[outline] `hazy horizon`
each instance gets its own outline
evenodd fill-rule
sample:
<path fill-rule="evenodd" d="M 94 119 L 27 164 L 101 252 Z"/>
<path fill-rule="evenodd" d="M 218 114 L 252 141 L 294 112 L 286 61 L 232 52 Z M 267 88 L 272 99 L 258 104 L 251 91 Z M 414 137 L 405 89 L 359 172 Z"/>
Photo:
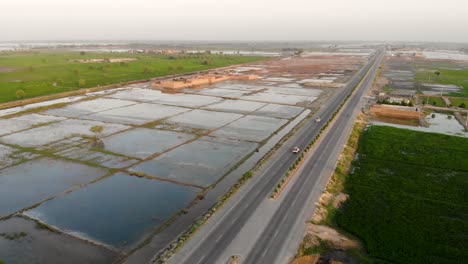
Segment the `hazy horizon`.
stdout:
<path fill-rule="evenodd" d="M 386 41 L 449 42 L 468 43 L 468 17 L 464 14 L 468 7 L 468 1 L 458 0 L 448 0 L 438 4 L 422 0 L 403 1 L 397 0 L 390 2 L 382 0 L 331 0 L 326 2 L 309 0 L 257 0 L 253 1 L 201 0 L 197 1 L 179 0 L 165 1 L 137 0 L 102 0 L 98 1 L 84 0 L 79 1 L 55 0 L 16 0 L 3 2 L 0 23 L 4 25 L 0 31 L 0 41 L 27 41 L 40 40 L 45 41 L 110 40 L 133 41 L 143 40 L 154 41 L 334 41 Z"/>

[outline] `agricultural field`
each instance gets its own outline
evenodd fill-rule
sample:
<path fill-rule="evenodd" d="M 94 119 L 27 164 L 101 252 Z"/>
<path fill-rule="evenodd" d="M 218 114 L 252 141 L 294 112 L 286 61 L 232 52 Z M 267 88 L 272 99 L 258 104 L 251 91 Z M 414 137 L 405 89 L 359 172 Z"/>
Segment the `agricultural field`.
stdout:
<path fill-rule="evenodd" d="M 156 77 L 161 76 L 202 70 L 250 62 L 267 58 L 265 57 L 214 55 L 206 54 L 194 55 L 162 55 L 138 54 L 90 53 L 68 52 L 64 53 L 52 52 L 30 52 L 16 53 L 0 53 L 0 103 L 39 96 L 85 88 Z"/>
<path fill-rule="evenodd" d="M 431 105 L 439 107 L 445 107 L 447 106 L 444 101 L 441 97 L 425 96 L 421 96 L 420 99 L 421 103 L 427 105 Z"/>
<path fill-rule="evenodd" d="M 436 84 L 455 85 L 463 88 L 462 93 L 450 93 L 449 96 L 462 97 L 468 97 L 468 70 L 435 70 L 433 71 L 421 71 L 417 72 L 416 77 L 416 81 L 420 83 L 431 83 Z M 439 72 L 440 74 L 438 76 L 433 72 Z M 428 78 L 429 75 L 432 78 Z"/>
<path fill-rule="evenodd" d="M 354 162 L 353 169 L 344 184 L 344 192 L 351 195 L 342 211 L 337 213 L 336 220 L 339 228 L 361 239 L 370 257 L 380 262 L 403 263 L 461 263 L 468 258 L 467 246 L 468 242 L 468 197 L 466 193 L 468 186 L 468 139 L 440 134 L 426 133 L 383 126 L 372 126 L 363 132 L 359 144 L 357 158 Z"/>
<path fill-rule="evenodd" d="M 449 99 L 453 107 L 465 108 L 468 108 L 468 98 L 459 98 L 453 97 Z M 464 107 L 463 106 L 464 104 Z"/>

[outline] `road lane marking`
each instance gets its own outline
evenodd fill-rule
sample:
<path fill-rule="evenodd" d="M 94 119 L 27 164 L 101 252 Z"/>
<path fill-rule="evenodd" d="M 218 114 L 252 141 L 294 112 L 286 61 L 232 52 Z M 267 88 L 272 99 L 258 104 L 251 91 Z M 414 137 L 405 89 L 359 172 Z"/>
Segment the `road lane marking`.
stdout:
<path fill-rule="evenodd" d="M 278 230 L 274 233 L 273 238 L 275 238 L 277 236 L 278 232 Z"/>
<path fill-rule="evenodd" d="M 292 203 L 291 206 L 291 207 L 295 207 L 294 206 L 297 200 L 297 196 Z"/>
<path fill-rule="evenodd" d="M 269 248 L 266 248 L 263 252 L 261 258 L 262 258 L 266 255 L 269 250 Z"/>
<path fill-rule="evenodd" d="M 196 264 L 199 264 L 204 260 L 205 256 L 204 254 Z"/>
<path fill-rule="evenodd" d="M 231 224 L 235 222 L 236 221 L 238 217 L 236 217 L 231 220 Z"/>
<path fill-rule="evenodd" d="M 224 235 L 224 233 L 220 235 L 215 241 L 216 242 L 218 242 Z"/>

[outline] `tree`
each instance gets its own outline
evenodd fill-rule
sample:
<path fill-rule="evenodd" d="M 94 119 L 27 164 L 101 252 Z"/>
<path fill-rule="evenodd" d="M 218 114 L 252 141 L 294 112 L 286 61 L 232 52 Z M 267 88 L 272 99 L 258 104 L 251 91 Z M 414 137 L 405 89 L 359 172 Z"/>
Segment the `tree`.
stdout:
<path fill-rule="evenodd" d="M 459 108 L 465 108 L 466 106 L 464 102 L 462 102 L 459 106 Z"/>
<path fill-rule="evenodd" d="M 146 73 L 151 73 L 151 69 L 147 67 L 145 67 L 143 71 L 143 73 L 148 74 Z"/>
<path fill-rule="evenodd" d="M 433 119 L 437 116 L 433 113 L 431 116 Z"/>
<path fill-rule="evenodd" d="M 78 82 L 78 86 L 81 88 L 85 86 L 86 84 L 86 80 L 82 79 L 81 78 Z"/>
<path fill-rule="evenodd" d="M 80 54 L 81 56 L 82 54 L 82 56 L 86 54 L 85 51 L 81 51 Z"/>
<path fill-rule="evenodd" d="M 90 132 L 94 133 L 93 142 L 92 147 L 95 148 L 103 148 L 104 146 L 104 144 L 102 140 L 100 140 L 100 138 L 101 134 L 104 129 L 104 127 L 103 126 L 95 125 L 97 126 L 93 126 L 90 128 Z"/>
<path fill-rule="evenodd" d="M 438 77 L 439 77 L 441 73 L 439 72 L 441 71 L 435 71 L 434 74 Z"/>
<path fill-rule="evenodd" d="M 22 90 L 18 90 L 17 89 L 16 94 L 17 99 L 21 99 L 25 97 L 26 95 L 26 93 Z"/>

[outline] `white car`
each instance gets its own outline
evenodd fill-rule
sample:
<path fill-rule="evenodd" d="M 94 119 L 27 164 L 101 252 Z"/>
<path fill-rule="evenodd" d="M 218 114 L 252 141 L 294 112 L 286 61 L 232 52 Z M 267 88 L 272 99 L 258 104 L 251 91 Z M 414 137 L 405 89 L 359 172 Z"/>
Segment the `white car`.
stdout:
<path fill-rule="evenodd" d="M 318 122 L 316 123 L 321 122 L 321 118 L 320 117 L 316 117 L 315 122 Z"/>
<path fill-rule="evenodd" d="M 300 149 L 301 148 L 295 147 L 294 147 L 292 151 L 292 153 L 296 154 L 299 153 Z"/>

